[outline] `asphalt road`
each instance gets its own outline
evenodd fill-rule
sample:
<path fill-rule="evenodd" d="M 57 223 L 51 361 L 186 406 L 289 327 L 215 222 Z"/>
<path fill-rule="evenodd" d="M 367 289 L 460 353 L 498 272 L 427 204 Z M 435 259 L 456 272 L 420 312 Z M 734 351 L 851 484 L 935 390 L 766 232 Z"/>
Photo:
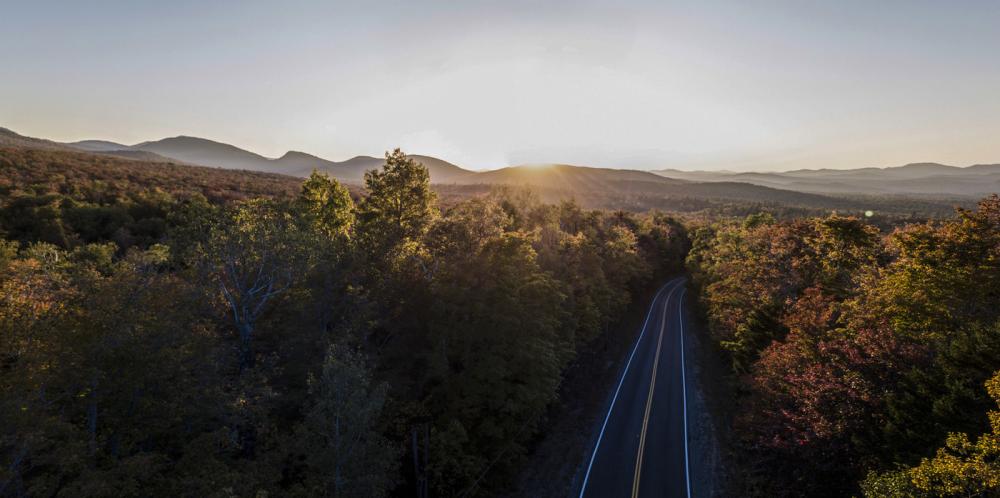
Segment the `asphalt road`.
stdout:
<path fill-rule="evenodd" d="M 598 430 L 592 452 L 587 457 L 584 477 L 578 497 L 691 497 L 687 426 L 687 391 L 683 344 L 687 317 L 682 316 L 686 279 L 678 277 L 663 286 L 653 300 L 638 338 L 631 352 Z"/>

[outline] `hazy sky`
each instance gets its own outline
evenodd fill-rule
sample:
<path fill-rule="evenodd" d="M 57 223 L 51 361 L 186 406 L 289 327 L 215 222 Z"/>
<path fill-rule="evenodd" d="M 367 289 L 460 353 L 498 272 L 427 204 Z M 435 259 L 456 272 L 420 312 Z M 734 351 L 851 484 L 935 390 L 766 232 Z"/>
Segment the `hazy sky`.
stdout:
<path fill-rule="evenodd" d="M 399 146 L 408 152 L 433 155 L 475 169 L 530 162 L 561 162 L 612 167 L 767 170 L 806 167 L 853 167 L 935 161 L 961 165 L 1000 161 L 1000 1 L 666 1 L 355 1 L 90 1 L 0 0 L 0 125 L 23 134 L 67 141 L 94 137 L 130 143 L 184 134 L 220 140 L 270 156 L 301 149 L 336 161 Z"/>

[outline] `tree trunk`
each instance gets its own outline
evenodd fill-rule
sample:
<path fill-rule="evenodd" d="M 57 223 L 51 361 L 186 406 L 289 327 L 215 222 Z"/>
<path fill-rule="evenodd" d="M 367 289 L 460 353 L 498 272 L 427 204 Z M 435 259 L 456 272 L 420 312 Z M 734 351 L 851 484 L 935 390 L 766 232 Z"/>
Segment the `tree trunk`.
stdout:
<path fill-rule="evenodd" d="M 91 391 L 88 398 L 87 413 L 88 450 L 91 457 L 95 455 L 97 451 L 97 444 L 96 435 L 98 419 L 98 411 L 97 396 L 98 382 L 95 377 L 91 383 Z"/>
<path fill-rule="evenodd" d="M 244 322 L 237 324 L 240 335 L 239 369 L 240 373 L 253 368 L 255 363 L 255 356 L 252 349 L 252 338 L 253 328 L 252 324 Z"/>

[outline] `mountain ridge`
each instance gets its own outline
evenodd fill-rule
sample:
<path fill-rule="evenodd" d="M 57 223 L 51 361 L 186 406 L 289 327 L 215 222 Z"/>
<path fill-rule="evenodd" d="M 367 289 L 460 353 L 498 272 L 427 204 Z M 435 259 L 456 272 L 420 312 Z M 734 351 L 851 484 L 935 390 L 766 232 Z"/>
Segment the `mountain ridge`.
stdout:
<path fill-rule="evenodd" d="M 847 194 L 898 195 L 978 196 L 1000 191 L 1000 164 L 978 164 L 961 167 L 932 162 L 916 162 L 898 166 L 845 169 L 800 169 L 781 172 L 686 171 L 676 169 L 644 170 L 605 168 L 560 164 L 533 165 L 525 164 L 483 171 L 472 171 L 432 156 L 409 155 L 428 168 L 433 183 L 462 185 L 491 184 L 525 185 L 568 190 L 652 193 L 668 184 L 732 182 L 810 194 L 839 195 Z M 22 136 L 6 128 L 0 128 L 0 144 L 75 150 L 156 162 L 172 162 L 221 168 L 259 171 L 305 177 L 315 170 L 327 173 L 343 182 L 359 184 L 364 181 L 365 172 L 379 168 L 385 163 L 383 158 L 361 154 L 342 161 L 332 161 L 303 151 L 291 150 L 274 159 L 224 142 L 187 135 L 181 135 L 129 145 L 103 140 L 87 140 L 65 143 Z"/>
<path fill-rule="evenodd" d="M 683 171 L 675 169 L 654 170 L 654 173 L 668 177 L 704 182 L 719 182 L 738 181 L 767 187 L 822 194 L 888 194 L 957 196 L 976 197 L 1000 191 L 1000 164 L 979 164 L 962 167 L 930 162 L 922 162 L 880 168 L 872 167 L 838 170 L 826 168 L 822 169 L 801 169 L 782 172 L 741 172 Z"/>
<path fill-rule="evenodd" d="M 87 140 L 65 144 L 74 148 L 91 152 L 114 153 L 119 155 L 124 151 L 142 151 L 186 163 L 212 167 L 270 172 L 302 177 L 307 176 L 314 170 L 328 173 L 342 181 L 358 183 L 363 180 L 365 171 L 381 168 L 385 159 L 371 156 L 356 156 L 343 161 L 332 161 L 303 151 L 289 150 L 279 157 L 272 158 L 226 143 L 204 138 L 185 135 L 127 145 L 101 140 Z M 442 182 L 471 172 L 449 162 L 429 156 L 410 155 L 426 166 L 435 182 Z"/>

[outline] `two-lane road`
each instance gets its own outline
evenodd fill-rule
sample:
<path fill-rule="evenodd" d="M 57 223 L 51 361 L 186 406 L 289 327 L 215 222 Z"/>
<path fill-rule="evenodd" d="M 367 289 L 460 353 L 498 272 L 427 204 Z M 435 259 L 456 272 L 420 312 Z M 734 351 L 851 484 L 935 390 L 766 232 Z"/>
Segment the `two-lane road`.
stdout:
<path fill-rule="evenodd" d="M 677 278 L 664 285 L 655 296 L 611 399 L 610 405 L 603 416 L 592 452 L 588 456 L 578 497 L 691 497 L 687 425 L 687 382 L 684 364 L 684 326 L 683 306 L 686 278 Z"/>

